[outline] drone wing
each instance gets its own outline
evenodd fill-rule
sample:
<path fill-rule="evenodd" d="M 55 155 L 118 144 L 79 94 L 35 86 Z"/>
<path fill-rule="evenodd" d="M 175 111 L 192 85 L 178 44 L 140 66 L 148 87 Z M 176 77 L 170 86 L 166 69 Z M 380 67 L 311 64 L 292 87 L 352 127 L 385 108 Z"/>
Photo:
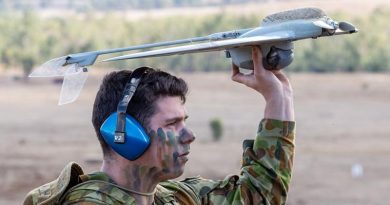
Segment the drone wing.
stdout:
<path fill-rule="evenodd" d="M 143 52 L 136 53 L 112 58 L 104 60 L 104 62 L 109 61 L 113 61 L 120 60 L 141 58 L 150 57 L 167 56 L 169 55 L 184 54 L 202 52 L 223 50 L 233 48 L 241 47 L 245 46 L 258 45 L 263 43 L 274 42 L 279 41 L 292 40 L 293 36 L 290 32 L 284 32 L 282 33 L 278 33 L 278 35 L 274 35 L 258 36 L 226 40 L 216 41 L 212 41 L 205 43 L 194 44 L 183 46 L 174 47 L 155 50 Z"/>

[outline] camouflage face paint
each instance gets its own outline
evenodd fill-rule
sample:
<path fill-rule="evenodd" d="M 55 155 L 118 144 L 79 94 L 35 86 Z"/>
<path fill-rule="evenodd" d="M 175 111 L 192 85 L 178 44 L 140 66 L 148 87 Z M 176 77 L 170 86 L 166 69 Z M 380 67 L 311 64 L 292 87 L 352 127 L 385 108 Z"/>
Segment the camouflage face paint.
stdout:
<path fill-rule="evenodd" d="M 140 170 L 142 170 L 137 166 L 136 168 L 131 171 L 133 171 L 132 174 L 133 178 L 134 176 L 133 181 L 134 179 L 133 183 L 133 187 L 137 188 L 137 189 L 141 188 L 141 174 Z M 145 174 L 144 172 L 143 174 Z"/>
<path fill-rule="evenodd" d="M 169 145 L 168 143 L 169 146 L 174 146 L 176 137 L 175 137 L 173 132 L 169 131 L 167 133 L 169 141 Z"/>
<path fill-rule="evenodd" d="M 157 131 L 157 135 L 159 139 L 159 142 L 164 143 L 166 140 L 166 135 L 163 129 L 162 128 L 158 128 Z"/>
<path fill-rule="evenodd" d="M 178 137 L 179 141 L 179 142 L 184 143 L 188 141 L 186 140 L 190 140 L 193 141 L 194 137 L 193 133 L 191 133 L 193 132 L 187 129 L 188 128 L 183 128 L 180 132 Z"/>
<path fill-rule="evenodd" d="M 188 137 L 191 137 L 191 130 L 183 129 L 179 132 L 175 132 L 171 130 L 165 130 L 161 127 L 156 130 L 152 130 L 148 133 L 151 140 L 151 149 L 148 150 L 148 154 L 139 161 L 136 161 L 128 166 L 121 167 L 122 175 L 126 177 L 121 179 L 117 183 L 122 186 L 135 193 L 135 199 L 139 196 L 149 196 L 149 194 L 153 192 L 154 187 L 160 182 L 164 180 L 175 178 L 181 175 L 183 172 L 184 165 L 187 160 L 186 154 L 189 152 L 189 148 Z"/>
<path fill-rule="evenodd" d="M 178 152 L 174 152 L 173 155 L 174 164 L 177 164 L 178 162 L 179 153 Z"/>
<path fill-rule="evenodd" d="M 135 165 L 132 167 L 127 167 L 123 169 L 123 171 L 126 175 L 127 176 L 125 184 L 127 184 L 127 187 L 133 187 L 130 189 L 137 190 L 147 190 L 147 186 L 148 187 L 152 184 L 154 179 L 158 178 L 159 174 L 159 173 L 156 167 L 153 167 L 141 165 Z"/>
<path fill-rule="evenodd" d="M 141 166 L 137 169 L 139 169 L 140 176 L 143 177 L 144 177 L 149 170 L 149 167 L 145 166 Z"/>
<path fill-rule="evenodd" d="M 188 135 L 189 132 L 185 129 L 184 131 L 180 131 L 179 135 L 175 134 L 175 132 L 171 131 L 166 131 L 162 128 L 158 128 L 157 130 L 150 133 L 155 141 L 157 147 L 157 151 L 161 164 L 161 170 L 166 174 L 177 174 L 181 171 L 184 164 L 180 162 L 179 158 L 181 153 L 185 153 L 189 151 L 189 145 L 184 145 L 180 139 Z"/>
<path fill-rule="evenodd" d="M 178 137 L 178 141 L 183 144 L 184 150 L 183 148 L 183 153 L 186 153 L 190 151 L 190 146 L 188 142 L 188 140 L 192 141 L 194 140 L 194 136 L 193 133 L 186 128 L 183 128 L 180 132 L 179 136 Z"/>

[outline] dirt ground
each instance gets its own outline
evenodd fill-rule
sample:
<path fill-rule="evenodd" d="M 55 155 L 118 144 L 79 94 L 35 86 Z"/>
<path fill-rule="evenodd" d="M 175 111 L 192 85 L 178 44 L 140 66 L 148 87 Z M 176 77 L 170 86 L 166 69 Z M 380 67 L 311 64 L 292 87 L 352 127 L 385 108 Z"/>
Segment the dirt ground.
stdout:
<path fill-rule="evenodd" d="M 365 204 L 385 205 L 389 203 L 390 177 L 390 74 L 328 74 L 324 75 L 306 74 L 292 74 L 290 77 L 295 90 L 295 101 L 297 128 L 296 151 L 295 164 L 288 205 L 326 204 Z M 80 97 L 75 103 L 63 106 L 57 106 L 60 85 L 54 85 L 50 79 L 35 80 L 25 83 L 13 81 L 10 76 L 0 76 L 0 204 L 20 204 L 25 194 L 34 187 L 54 179 L 67 162 L 74 161 L 80 163 L 88 172 L 98 169 L 100 164 L 100 149 L 90 122 L 92 102 L 102 76 L 92 73 Z M 189 82 L 190 92 L 187 107 L 190 117 L 187 124 L 197 133 L 197 140 L 193 145 L 185 176 L 200 175 L 207 178 L 221 179 L 228 174 L 239 173 L 242 139 L 254 137 L 258 122 L 262 117 L 265 102 L 259 95 L 243 86 L 231 82 L 229 74 L 206 73 L 208 74 L 178 74 Z M 224 126 L 223 140 L 217 143 L 212 141 L 208 122 L 215 117 L 222 119 Z M 355 165 L 360 165 L 363 169 L 363 175 L 359 177 L 352 177 L 351 168 Z"/>

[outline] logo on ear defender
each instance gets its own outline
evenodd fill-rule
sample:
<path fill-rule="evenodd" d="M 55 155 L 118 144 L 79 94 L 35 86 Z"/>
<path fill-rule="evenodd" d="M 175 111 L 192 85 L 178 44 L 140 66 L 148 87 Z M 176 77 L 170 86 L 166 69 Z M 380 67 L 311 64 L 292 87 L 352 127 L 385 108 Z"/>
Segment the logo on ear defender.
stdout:
<path fill-rule="evenodd" d="M 119 143 L 121 144 L 125 143 L 125 135 L 124 137 L 125 133 L 116 133 L 114 137 L 114 143 Z"/>

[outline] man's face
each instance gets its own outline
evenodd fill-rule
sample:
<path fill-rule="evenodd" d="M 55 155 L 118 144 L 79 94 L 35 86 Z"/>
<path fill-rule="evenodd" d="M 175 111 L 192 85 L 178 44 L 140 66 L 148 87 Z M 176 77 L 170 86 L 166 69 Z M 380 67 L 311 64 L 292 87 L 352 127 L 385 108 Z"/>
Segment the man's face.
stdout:
<path fill-rule="evenodd" d="M 157 107 L 156 114 L 151 117 L 150 124 L 150 130 L 149 135 L 151 139 L 151 145 L 145 154 L 152 165 L 154 167 L 159 171 L 162 179 L 170 179 L 178 177 L 183 173 L 185 164 L 188 160 L 188 156 L 190 149 L 190 145 L 195 139 L 194 134 L 185 125 L 185 121 L 188 117 L 184 106 L 180 97 L 161 97 L 156 104 Z"/>

